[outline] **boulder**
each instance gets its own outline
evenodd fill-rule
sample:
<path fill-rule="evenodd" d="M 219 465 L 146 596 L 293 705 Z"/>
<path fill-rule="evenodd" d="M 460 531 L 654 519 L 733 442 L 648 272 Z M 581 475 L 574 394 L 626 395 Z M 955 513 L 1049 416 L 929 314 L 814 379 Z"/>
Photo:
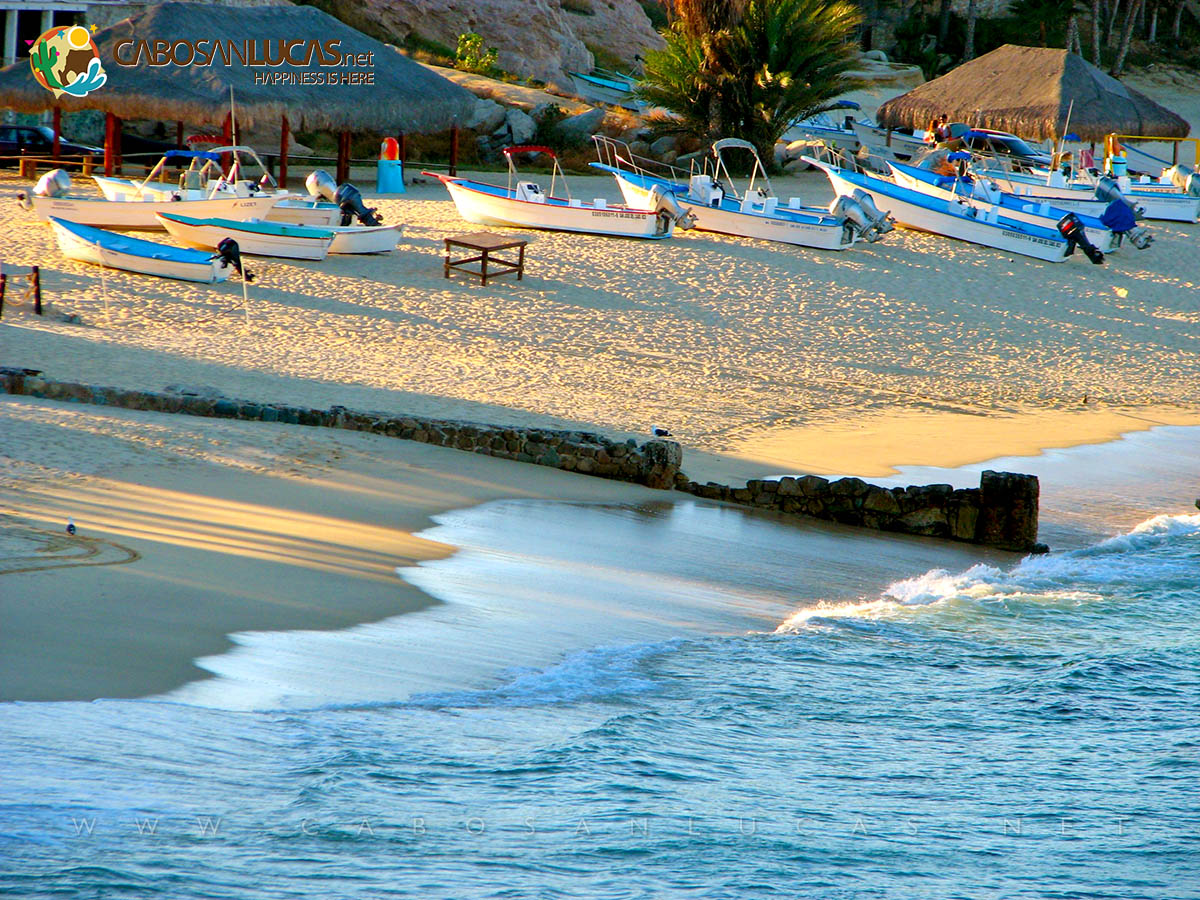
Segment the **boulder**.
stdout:
<path fill-rule="evenodd" d="M 558 124 L 558 132 L 564 141 L 582 143 L 590 140 L 591 136 L 599 131 L 607 112 L 601 108 L 596 108 L 583 113 L 566 118 Z"/>
<path fill-rule="evenodd" d="M 1040 485 L 1037 476 L 988 470 L 982 473 L 980 487 L 980 507 L 974 540 L 983 544 L 1020 552 L 1030 552 L 1037 542 Z"/>
<path fill-rule="evenodd" d="M 533 136 L 537 129 L 536 121 L 523 111 L 516 109 L 507 109 L 505 116 L 505 122 L 497 129 L 497 133 L 501 133 L 508 137 L 515 144 L 522 144 L 528 142 Z"/>
<path fill-rule="evenodd" d="M 636 0 L 579 0 L 571 5 L 579 8 L 590 7 L 591 14 L 568 12 L 565 18 L 575 34 L 588 48 L 601 51 L 603 56 L 620 60 L 627 71 L 641 64 L 637 56 L 643 56 L 646 49 L 660 49 L 666 45 L 663 38 L 655 31 L 640 2 Z"/>
<path fill-rule="evenodd" d="M 495 101 L 484 98 L 477 98 L 471 116 L 465 124 L 466 127 L 482 133 L 489 133 L 494 131 L 506 122 L 506 109 Z"/>
<path fill-rule="evenodd" d="M 649 148 L 651 153 L 656 157 L 661 156 L 670 151 L 677 151 L 677 142 L 675 137 L 671 136 L 663 136 L 651 143 Z"/>

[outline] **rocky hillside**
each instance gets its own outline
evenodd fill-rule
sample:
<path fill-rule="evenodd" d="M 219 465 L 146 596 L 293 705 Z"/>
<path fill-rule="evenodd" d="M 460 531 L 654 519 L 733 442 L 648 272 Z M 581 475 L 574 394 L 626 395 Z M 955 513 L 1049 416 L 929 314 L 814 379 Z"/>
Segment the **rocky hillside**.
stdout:
<path fill-rule="evenodd" d="M 483 37 L 485 45 L 499 49 L 498 66 L 508 71 L 565 87 L 569 70 L 590 71 L 595 61 L 594 54 L 601 57 L 602 62 L 618 62 L 632 67 L 645 48 L 663 46 L 638 0 L 360 0 L 363 14 L 400 39 L 412 34 L 454 48 L 459 34 L 472 30 Z"/>

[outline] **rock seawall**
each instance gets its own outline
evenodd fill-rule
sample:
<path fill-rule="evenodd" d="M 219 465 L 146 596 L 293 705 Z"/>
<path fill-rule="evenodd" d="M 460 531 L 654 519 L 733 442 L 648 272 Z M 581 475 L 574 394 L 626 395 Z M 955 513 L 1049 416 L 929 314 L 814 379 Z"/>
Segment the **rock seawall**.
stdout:
<path fill-rule="evenodd" d="M 368 432 L 639 484 L 664 490 L 673 487 L 683 457 L 680 445 L 672 441 L 622 442 L 591 432 L 507 427 L 351 410 L 338 406 L 322 409 L 230 399 L 211 391 L 168 390 L 161 392 L 138 391 L 47 379 L 35 370 L 0 368 L 0 393 L 28 395 L 46 399 L 196 416 L 282 423 Z"/>
<path fill-rule="evenodd" d="M 323 409 L 231 399 L 211 389 L 170 388 L 160 392 L 128 390 L 44 378 L 39 370 L 0 367 L 0 393 L 149 411 L 363 431 L 663 489 L 674 488 L 704 498 L 886 531 L 959 540 L 1020 552 L 1045 552 L 1045 546 L 1037 543 L 1039 484 L 1036 476 L 984 471 L 979 488 L 954 490 L 949 484 L 885 488 L 852 477 L 832 481 L 814 475 L 751 481 L 742 487 L 690 481 L 682 472 L 682 447 L 674 441 L 617 441 L 596 433 L 501 426 L 350 410 L 340 406 Z"/>
<path fill-rule="evenodd" d="M 831 481 L 818 476 L 786 477 L 776 480 L 752 480 L 742 489 L 714 483 L 701 484 L 678 477 L 676 488 L 701 497 L 887 531 L 952 539 L 1021 552 L 1045 552 L 1045 546 L 1037 543 L 1039 484 L 1037 476 L 990 471 L 984 471 L 979 488 L 955 489 L 949 484 L 885 488 L 851 477 Z"/>

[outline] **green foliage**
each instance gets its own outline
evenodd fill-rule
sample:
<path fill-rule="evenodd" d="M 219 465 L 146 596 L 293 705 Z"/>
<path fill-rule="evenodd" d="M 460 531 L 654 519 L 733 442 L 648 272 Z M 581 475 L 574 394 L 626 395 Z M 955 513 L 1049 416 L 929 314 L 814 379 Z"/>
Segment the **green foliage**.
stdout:
<path fill-rule="evenodd" d="M 409 33 L 404 42 L 405 49 L 431 63 L 453 67 L 456 60 L 456 55 L 453 49 L 437 41 L 426 38 L 414 31 Z"/>
<path fill-rule="evenodd" d="M 645 79 L 638 94 L 652 106 L 660 106 L 675 114 L 676 120 L 658 123 L 660 128 L 710 140 L 734 136 L 754 143 L 765 162 L 773 160 L 773 145 L 793 121 L 828 109 L 831 100 L 851 87 L 846 74 L 857 63 L 853 37 L 862 19 L 858 8 L 846 0 L 746 0 L 740 10 L 712 7 L 713 16 L 680 17 L 664 34 L 667 48 L 646 54 Z"/>
<path fill-rule="evenodd" d="M 463 71 L 481 74 L 488 74 L 495 70 L 498 53 L 496 48 L 483 49 L 483 40 L 481 36 L 472 32 L 459 34 L 456 56 L 455 67 Z"/>

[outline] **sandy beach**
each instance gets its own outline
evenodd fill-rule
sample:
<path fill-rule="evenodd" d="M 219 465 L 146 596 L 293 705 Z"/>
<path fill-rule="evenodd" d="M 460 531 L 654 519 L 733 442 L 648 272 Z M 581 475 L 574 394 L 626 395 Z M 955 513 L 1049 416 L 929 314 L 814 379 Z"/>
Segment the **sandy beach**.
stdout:
<path fill-rule="evenodd" d="M 39 319 L 19 299 L 20 275 L 12 276 L 0 334 L 0 364 L 41 369 L 51 377 L 153 391 L 183 384 L 249 400 L 367 409 L 492 423 L 599 429 L 616 437 L 644 437 L 654 424 L 669 427 L 684 447 L 684 469 L 692 479 L 724 481 L 790 473 L 888 476 L 903 466 L 949 467 L 1103 441 L 1162 425 L 1200 425 L 1195 387 L 1200 346 L 1200 271 L 1195 258 L 1200 226 L 1155 222 L 1152 249 L 1114 253 L 1102 268 L 1079 258 L 1052 265 L 902 229 L 878 244 L 832 254 L 690 232 L 660 243 L 530 231 L 526 280 L 479 284 L 442 278 L 441 237 L 467 230 L 441 184 L 424 181 L 402 198 L 375 199 L 387 221 L 406 225 L 399 249 L 384 257 L 331 257 L 320 264 L 255 259 L 247 328 L 237 283 L 206 287 L 101 270 L 61 259 L 49 228 L 12 204 L 0 208 L 7 268 L 40 264 L 50 314 Z M 436 513 L 509 496 L 626 504 L 663 499 L 649 490 L 384 438 L 278 425 L 198 420 L 0 397 L 4 697 L 42 699 L 153 694 L 202 675 L 192 660 L 227 649 L 229 633 L 248 630 L 335 629 L 419 608 L 431 600 L 396 579 L 392 569 L 453 551 L 416 536 Z M 886 584 L 895 574 L 980 559 L 972 548 L 872 537 L 876 562 L 862 570 L 856 590 Z M 826 204 L 832 195 L 823 176 L 811 171 L 777 179 L 777 193 Z M 620 198 L 611 177 L 573 177 L 574 196 Z M 797 548 L 811 562 L 838 552 L 819 540 Z M 62 534 L 68 515 L 81 523 L 77 540 Z M 0 190 L 16 192 L 17 178 L 4 173 Z"/>

